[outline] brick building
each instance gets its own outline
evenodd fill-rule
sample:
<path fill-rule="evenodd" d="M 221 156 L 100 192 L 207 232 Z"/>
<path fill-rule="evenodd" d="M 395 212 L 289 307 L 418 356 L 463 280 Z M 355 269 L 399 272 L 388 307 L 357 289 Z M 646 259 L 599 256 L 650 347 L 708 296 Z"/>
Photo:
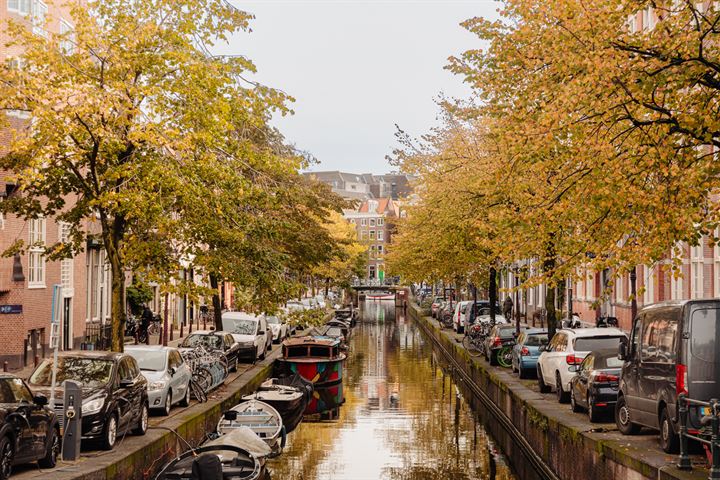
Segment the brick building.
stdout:
<path fill-rule="evenodd" d="M 343 215 L 349 222 L 355 225 L 360 243 L 368 245 L 368 265 L 367 278 L 372 279 L 379 278 L 384 275 L 384 260 L 384 256 L 392 239 L 394 219 L 398 218 L 401 214 L 399 206 L 390 198 L 380 198 L 365 200 L 357 210 L 346 210 Z"/>

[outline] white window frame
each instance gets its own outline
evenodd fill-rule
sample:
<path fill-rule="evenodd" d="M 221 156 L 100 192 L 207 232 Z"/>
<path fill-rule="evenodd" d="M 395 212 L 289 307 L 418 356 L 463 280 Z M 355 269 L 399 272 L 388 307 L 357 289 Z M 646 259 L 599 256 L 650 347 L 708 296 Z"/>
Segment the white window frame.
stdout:
<path fill-rule="evenodd" d="M 73 32 L 75 30 L 73 25 L 67 21 L 61 18 L 60 21 L 60 35 L 67 36 L 67 38 L 63 39 L 60 44 L 61 49 L 63 50 L 65 54 L 70 55 L 74 52 L 75 46 L 75 36 Z"/>
<path fill-rule="evenodd" d="M 369 239 L 371 240 L 375 240 L 376 236 L 376 231 L 374 230 L 370 230 L 369 233 Z"/>
<path fill-rule="evenodd" d="M 384 241 L 384 231 L 382 230 L 378 230 L 377 233 L 377 240 L 380 241 Z"/>
<path fill-rule="evenodd" d="M 48 10 L 48 6 L 41 0 L 32 0 L 32 15 L 33 33 L 47 38 L 47 30 L 45 29 L 47 21 Z"/>
<path fill-rule="evenodd" d="M 382 255 L 383 253 L 383 247 L 382 245 L 378 245 L 377 247 L 378 255 Z"/>
<path fill-rule="evenodd" d="M 60 273 L 63 297 L 70 298 L 74 296 L 74 257 L 66 258 L 61 260 Z M 70 224 L 63 222 L 58 225 L 60 235 L 59 236 L 61 242 L 66 243 L 70 240 Z"/>
<path fill-rule="evenodd" d="M 704 297 L 704 264 L 703 239 L 701 237 L 698 246 L 690 246 L 690 253 L 691 261 L 690 266 L 691 288 L 690 295 L 692 299 L 699 299 Z"/>
<path fill-rule="evenodd" d="M 622 304 L 627 300 L 624 296 L 624 275 L 620 273 L 615 279 L 615 283 L 614 287 L 615 293 L 615 302 L 618 304 Z"/>
<path fill-rule="evenodd" d="M 377 219 L 377 226 L 383 226 L 384 222 L 384 219 L 381 217 Z"/>
<path fill-rule="evenodd" d="M 720 298 L 720 245 L 716 244 L 713 248 L 714 283 L 713 288 L 714 292 L 713 293 L 715 298 Z M 719 238 L 718 236 L 720 233 L 717 229 L 715 232 L 715 238 Z"/>
<path fill-rule="evenodd" d="M 366 220 L 367 219 L 363 218 L 361 220 L 361 226 L 366 226 Z"/>
<path fill-rule="evenodd" d="M 594 273 L 591 269 L 586 270 L 585 285 L 585 300 L 591 301 L 595 300 L 594 294 L 595 282 Z"/>
<path fill-rule="evenodd" d="M 46 243 L 46 219 L 42 217 L 28 220 L 29 237 L 28 258 L 28 289 L 37 289 L 46 288 L 46 262 L 44 254 L 44 247 Z"/>
<path fill-rule="evenodd" d="M 646 306 L 655 302 L 655 277 L 654 268 L 646 266 L 645 265 L 644 270 L 645 275 L 644 284 L 645 290 L 643 298 L 643 302 Z"/>
<path fill-rule="evenodd" d="M 25 16 L 30 15 L 32 8 L 32 0 L 7 0 L 7 8 L 8 12 L 10 12 Z"/>
<path fill-rule="evenodd" d="M 374 218 L 370 218 L 372 219 L 369 219 L 369 226 L 374 227 L 376 223 L 375 219 Z"/>

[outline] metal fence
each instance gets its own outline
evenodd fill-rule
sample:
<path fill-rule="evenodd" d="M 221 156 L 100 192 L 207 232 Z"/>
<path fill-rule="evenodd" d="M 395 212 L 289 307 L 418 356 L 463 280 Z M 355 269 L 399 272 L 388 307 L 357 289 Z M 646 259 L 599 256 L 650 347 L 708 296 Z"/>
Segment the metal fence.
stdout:
<path fill-rule="evenodd" d="M 110 324 L 90 323 L 85 326 L 85 334 L 83 343 L 81 345 L 81 350 L 109 350 L 111 345 L 112 325 Z"/>
<path fill-rule="evenodd" d="M 708 402 L 692 399 L 681 393 L 678 398 L 678 412 L 680 424 L 680 432 L 679 436 L 680 452 L 678 468 L 682 470 L 692 470 L 692 465 L 688 451 L 688 438 L 700 442 L 711 451 L 711 464 L 708 479 L 720 479 L 720 400 L 712 399 Z M 701 426 L 700 430 L 694 430 L 691 434 L 688 428 L 688 419 L 691 406 L 698 407 Z"/>

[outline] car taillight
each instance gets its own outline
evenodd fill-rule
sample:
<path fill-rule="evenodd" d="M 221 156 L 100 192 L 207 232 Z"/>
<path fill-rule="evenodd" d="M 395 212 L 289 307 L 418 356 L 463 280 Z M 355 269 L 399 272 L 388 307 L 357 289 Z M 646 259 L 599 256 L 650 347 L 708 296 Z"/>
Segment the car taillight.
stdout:
<path fill-rule="evenodd" d="M 482 327 L 480 325 L 476 324 L 475 323 L 472 327 L 472 331 L 476 333 L 481 331 Z"/>
<path fill-rule="evenodd" d="M 676 364 L 676 392 L 678 395 L 683 393 L 688 396 L 688 392 L 687 388 L 688 386 L 687 377 L 687 366 L 680 364 Z"/>
<path fill-rule="evenodd" d="M 611 382 L 617 382 L 620 378 L 616 375 L 601 373 L 596 373 L 594 376 L 594 381 L 598 383 Z"/>
<path fill-rule="evenodd" d="M 520 352 L 520 353 L 522 356 L 526 356 L 530 355 L 530 352 L 528 348 L 523 346 Z"/>
<path fill-rule="evenodd" d="M 570 365 L 580 364 L 582 362 L 583 358 L 581 357 L 577 357 L 571 354 L 566 356 L 566 362 Z"/>
<path fill-rule="evenodd" d="M 493 341 L 493 346 L 498 347 L 502 345 L 502 342 L 500 338 L 499 337 L 495 337 Z"/>

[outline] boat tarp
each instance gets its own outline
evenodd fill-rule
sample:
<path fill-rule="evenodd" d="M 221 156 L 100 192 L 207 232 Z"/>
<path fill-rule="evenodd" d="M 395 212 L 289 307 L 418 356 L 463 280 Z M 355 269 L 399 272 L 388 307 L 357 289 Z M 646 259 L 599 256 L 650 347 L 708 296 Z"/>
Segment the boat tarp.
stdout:
<path fill-rule="evenodd" d="M 240 426 L 232 429 L 227 433 L 220 436 L 220 437 L 205 444 L 209 446 L 218 446 L 227 445 L 237 447 L 247 451 L 257 458 L 265 458 L 273 452 L 266 442 L 261 439 L 249 428 L 244 426 Z M 235 457 L 237 453 L 230 451 L 222 451 L 218 453 L 224 462 Z"/>

